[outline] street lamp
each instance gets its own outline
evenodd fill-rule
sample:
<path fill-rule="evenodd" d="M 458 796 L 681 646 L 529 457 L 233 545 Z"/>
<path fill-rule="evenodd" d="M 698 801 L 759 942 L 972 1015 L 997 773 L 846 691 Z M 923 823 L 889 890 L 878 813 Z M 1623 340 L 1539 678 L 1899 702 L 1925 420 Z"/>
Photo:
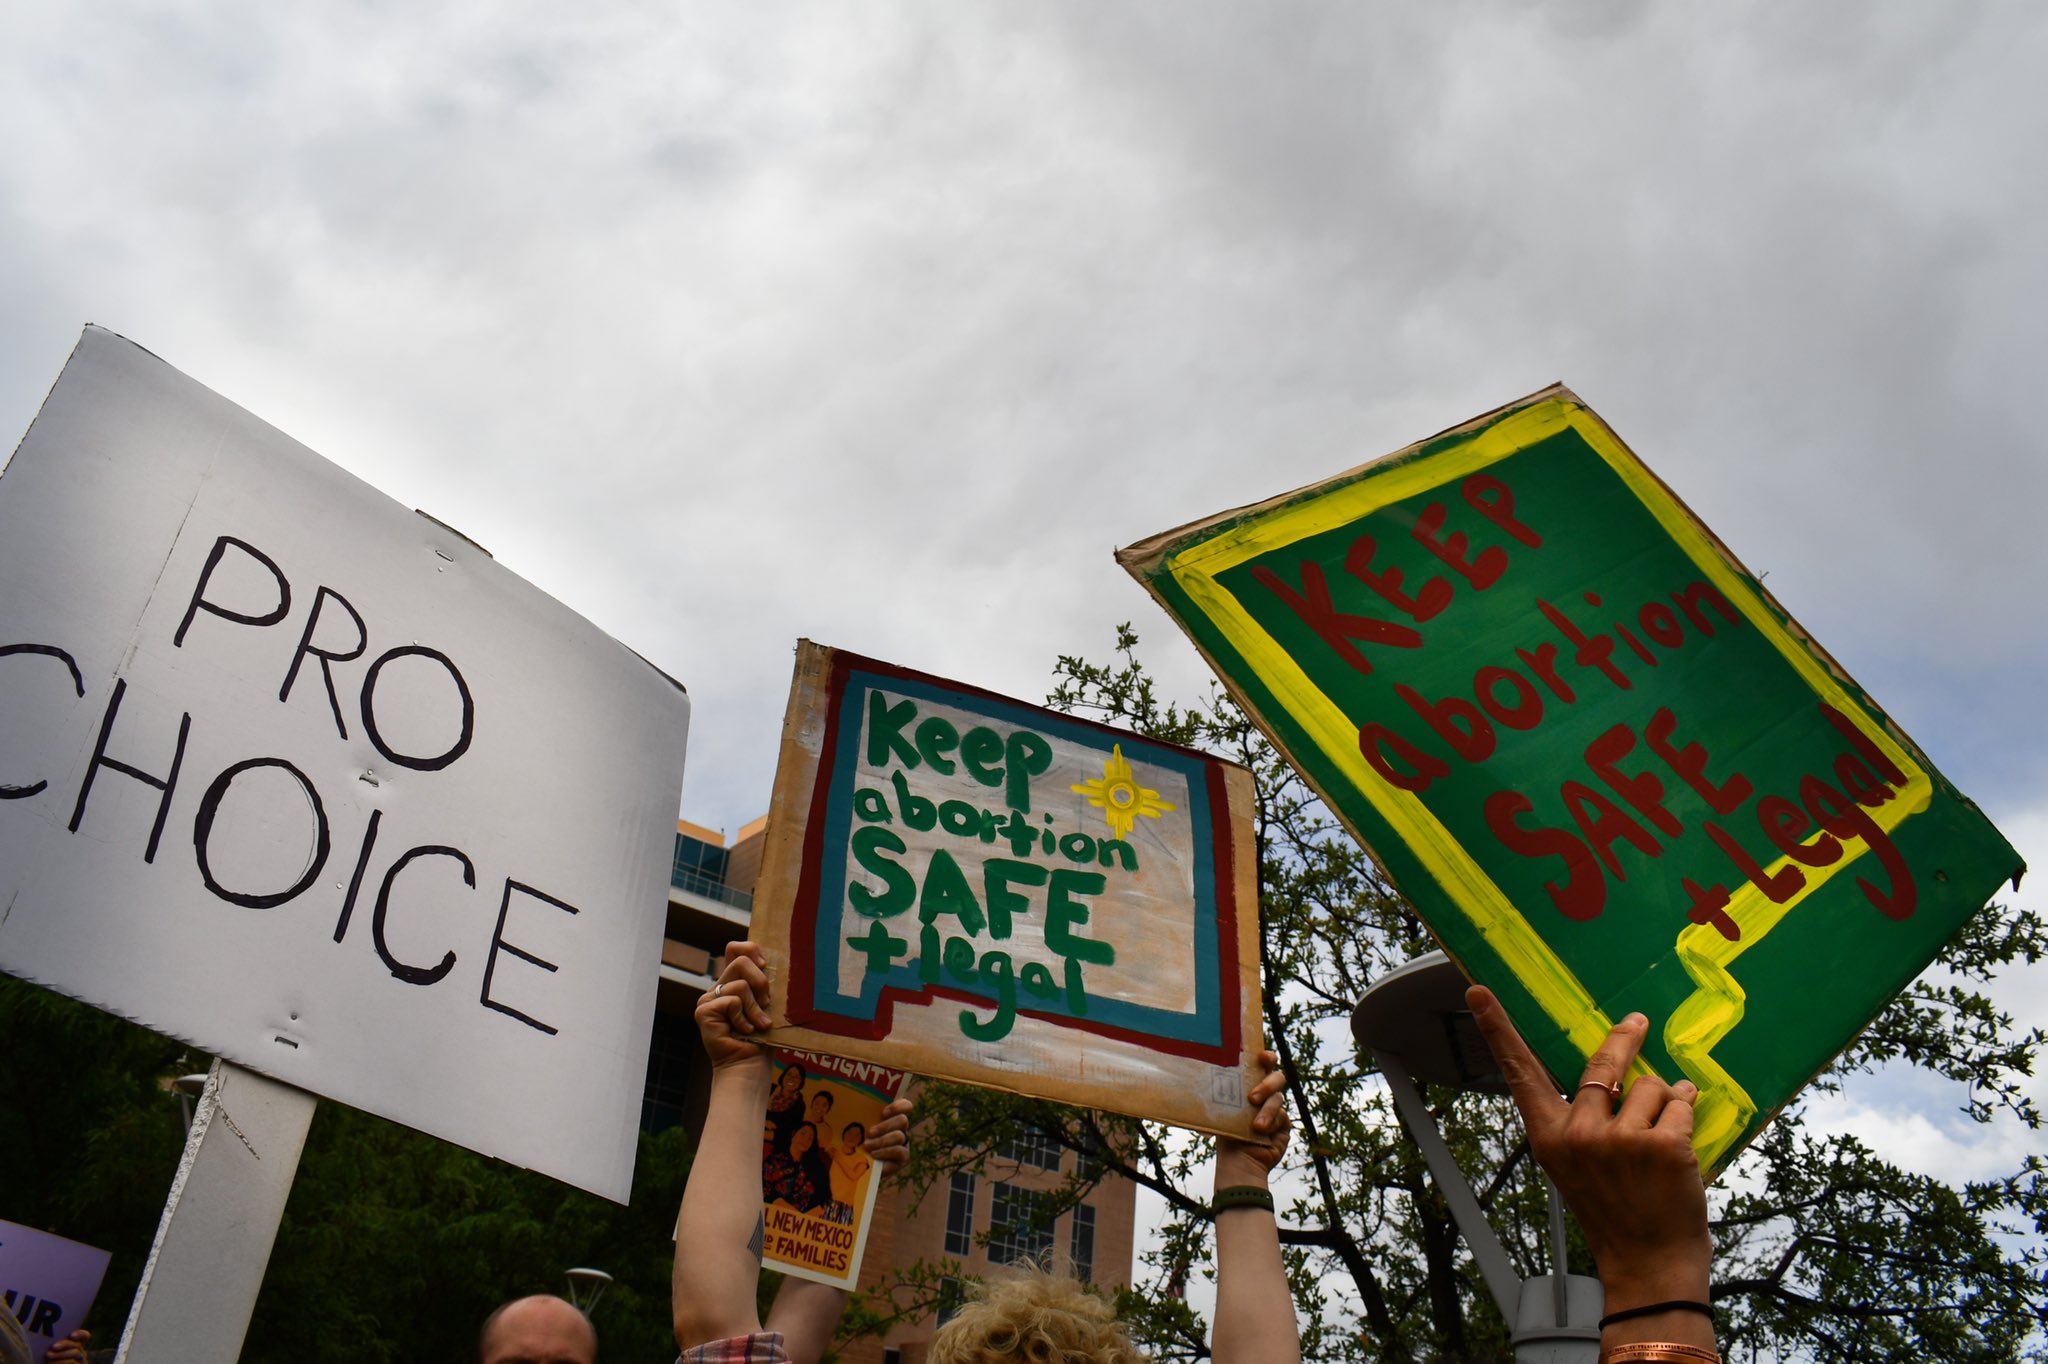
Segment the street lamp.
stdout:
<path fill-rule="evenodd" d="M 585 1267 L 570 1268 L 564 1273 L 568 1283 L 570 1300 L 586 1316 L 591 1315 L 606 1289 L 613 1281 L 613 1276 L 603 1270 Z M 588 1296 L 587 1302 L 584 1296 L 587 1292 Z"/>
<path fill-rule="evenodd" d="M 193 1103 L 203 1092 L 208 1076 L 204 1073 L 196 1073 L 178 1077 L 172 1081 L 172 1087 L 179 1096 L 185 1129 L 189 1135 L 193 1119 Z"/>
<path fill-rule="evenodd" d="M 1452 1155 L 1418 1087 L 1418 1081 L 1492 1093 L 1507 1093 L 1506 1086 L 1464 1003 L 1465 977 L 1442 952 L 1432 952 L 1385 974 L 1368 989 L 1352 1013 L 1353 1038 L 1384 1076 L 1405 1129 L 1420 1149 L 1493 1298 L 1511 1326 L 1517 1364 L 1588 1364 L 1597 1359 L 1603 1293 L 1598 1279 L 1565 1273 L 1565 1236 L 1562 1201 L 1547 1177 L 1552 1273 L 1523 1280 L 1514 1272 L 1498 1237 Z"/>

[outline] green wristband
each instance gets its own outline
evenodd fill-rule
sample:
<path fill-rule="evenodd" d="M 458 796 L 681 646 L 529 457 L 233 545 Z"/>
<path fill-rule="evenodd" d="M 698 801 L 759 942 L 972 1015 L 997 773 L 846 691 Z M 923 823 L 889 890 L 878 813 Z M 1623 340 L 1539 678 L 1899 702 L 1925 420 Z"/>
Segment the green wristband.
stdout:
<path fill-rule="evenodd" d="M 1259 1208 L 1271 1214 L 1276 1210 L 1270 1190 L 1258 1186 L 1238 1185 L 1216 1189 L 1211 1207 L 1212 1218 L 1225 1211 L 1235 1208 Z"/>

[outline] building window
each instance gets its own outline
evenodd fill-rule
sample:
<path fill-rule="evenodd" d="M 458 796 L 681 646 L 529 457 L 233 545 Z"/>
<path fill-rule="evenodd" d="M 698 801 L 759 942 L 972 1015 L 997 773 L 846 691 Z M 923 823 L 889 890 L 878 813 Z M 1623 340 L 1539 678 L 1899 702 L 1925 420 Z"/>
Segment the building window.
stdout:
<path fill-rule="evenodd" d="M 1027 1128 L 998 1148 L 998 1158 L 1019 1166 L 1048 1171 L 1059 1171 L 1063 1151 L 1058 1143 L 1037 1128 Z"/>
<path fill-rule="evenodd" d="M 1040 1198 L 1034 1191 L 998 1181 L 994 1186 L 988 1246 L 989 1260 L 996 1264 L 1008 1264 L 1022 1260 L 1043 1261 L 1052 1248 L 1053 1232 L 1048 1219 L 1040 1218 Z"/>
<path fill-rule="evenodd" d="M 714 883 L 723 883 L 729 853 L 726 849 L 678 832 L 676 836 L 672 861 L 672 877 L 688 873 Z"/>
<path fill-rule="evenodd" d="M 1084 1203 L 1075 1206 L 1072 1215 L 1070 1250 L 1073 1274 L 1081 1283 L 1092 1283 L 1093 1260 L 1095 1245 L 1095 1208 Z"/>
<path fill-rule="evenodd" d="M 944 1243 L 945 1254 L 964 1258 L 972 1252 L 976 1195 L 976 1179 L 972 1173 L 956 1172 L 951 1179 Z"/>
<path fill-rule="evenodd" d="M 964 1285 L 961 1280 L 950 1277 L 940 1279 L 936 1326 L 943 1327 L 957 1315 L 965 1299 Z"/>
<path fill-rule="evenodd" d="M 682 1124 L 691 1073 L 701 1048 L 692 1016 L 656 1013 L 652 1027 L 640 1125 L 644 1132 L 654 1135 Z"/>

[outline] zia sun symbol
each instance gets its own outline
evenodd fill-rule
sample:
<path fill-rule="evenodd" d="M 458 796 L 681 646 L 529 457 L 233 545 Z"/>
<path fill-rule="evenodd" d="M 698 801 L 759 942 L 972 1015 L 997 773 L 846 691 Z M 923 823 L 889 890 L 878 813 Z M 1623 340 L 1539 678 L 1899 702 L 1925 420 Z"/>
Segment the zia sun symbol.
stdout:
<path fill-rule="evenodd" d="M 1136 780 L 1132 766 L 1124 757 L 1119 744 L 1113 746 L 1111 757 L 1105 761 L 1103 776 L 1070 786 L 1070 790 L 1087 798 L 1088 803 L 1102 809 L 1113 838 L 1126 839 L 1133 830 L 1137 816 L 1156 818 L 1177 808 L 1174 804 L 1161 800 L 1157 791 L 1140 786 Z"/>

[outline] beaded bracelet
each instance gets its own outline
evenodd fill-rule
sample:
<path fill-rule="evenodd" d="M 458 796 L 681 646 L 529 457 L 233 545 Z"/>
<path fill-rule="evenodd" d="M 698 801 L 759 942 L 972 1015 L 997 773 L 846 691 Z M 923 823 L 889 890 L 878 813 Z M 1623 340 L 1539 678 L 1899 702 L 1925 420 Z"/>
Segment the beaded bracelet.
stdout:
<path fill-rule="evenodd" d="M 1211 1217 L 1233 1208 L 1258 1208 L 1270 1213 L 1275 1212 L 1275 1205 L 1269 1189 L 1248 1185 L 1238 1185 L 1216 1189 L 1211 1207 Z"/>
<path fill-rule="evenodd" d="M 1600 1364 L 1721 1364 L 1721 1357 L 1717 1351 L 1702 1347 L 1670 1342 L 1634 1342 L 1615 1346 L 1601 1352 L 1599 1358 Z"/>

